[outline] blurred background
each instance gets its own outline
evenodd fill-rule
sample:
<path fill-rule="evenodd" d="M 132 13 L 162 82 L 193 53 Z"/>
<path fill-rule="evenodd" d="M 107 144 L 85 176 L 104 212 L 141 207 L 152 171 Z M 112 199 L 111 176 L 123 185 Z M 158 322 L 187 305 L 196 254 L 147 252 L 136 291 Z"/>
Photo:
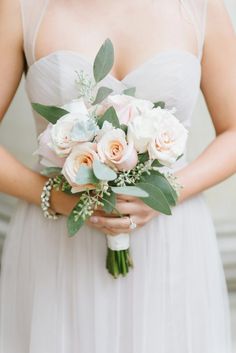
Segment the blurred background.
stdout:
<path fill-rule="evenodd" d="M 236 176 L 234 176 L 217 186 L 205 192 L 206 198 L 213 217 L 217 233 L 217 237 L 222 257 L 230 296 L 231 311 L 232 329 L 234 336 L 234 353 L 236 353 Z M 13 102 L 6 115 L 0 129 L 0 142 L 21 161 L 30 167 L 34 164 L 35 158 L 32 154 L 36 149 L 36 136 L 30 106 L 24 91 L 24 78 L 21 83 Z M 201 93 L 194 113 L 193 123 L 188 148 L 188 159 L 192 160 L 205 148 L 214 137 L 214 132 L 209 114 Z M 6 195 L 0 194 L 0 256 L 4 238 L 6 234 L 11 214 L 14 210 L 17 200 Z M 225 0 L 225 2 L 236 30 L 236 0 Z"/>

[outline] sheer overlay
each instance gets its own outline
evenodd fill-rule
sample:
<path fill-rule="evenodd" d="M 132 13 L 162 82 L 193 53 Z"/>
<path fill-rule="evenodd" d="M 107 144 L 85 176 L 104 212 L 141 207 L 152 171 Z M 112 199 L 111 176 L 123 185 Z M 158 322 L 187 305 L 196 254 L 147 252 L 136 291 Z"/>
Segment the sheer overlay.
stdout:
<path fill-rule="evenodd" d="M 131 249 L 135 267 L 126 278 L 115 280 L 105 271 L 106 240 L 103 234 L 86 226 L 72 239 L 67 236 L 65 217 L 55 222 L 45 220 L 40 209 L 21 201 L 11 222 L 10 230 L 4 245 L 1 278 L 0 329 L 0 353 L 177 353 L 231 353 L 228 300 L 226 285 L 212 220 L 201 193 L 174 207 L 172 217 L 160 215 L 141 228 L 131 232 Z M 132 70 L 120 81 L 110 73 L 101 84 L 111 87 L 117 94 L 127 87 L 136 86 L 136 97 L 157 101 L 163 100 L 169 108 L 176 107 L 176 115 L 189 130 L 192 115 L 199 92 L 201 73 L 201 62 L 205 31 L 207 0 L 157 0 L 161 15 L 156 31 L 160 45 L 158 51 Z M 24 35 L 24 47 L 28 68 L 26 79 L 26 91 L 31 102 L 60 105 L 77 96 L 76 78 L 75 71 L 83 70 L 92 75 L 92 59 L 80 52 L 73 41 L 62 48 L 59 41 L 54 50 L 40 57 L 36 55 L 38 37 L 42 28 L 53 18 L 56 27 L 56 0 L 21 0 Z M 38 135 L 47 124 L 38 115 L 34 114 Z M 181 168 L 188 162 L 183 158 L 174 165 L 174 170 Z M 72 10 L 75 2 L 68 0 L 68 9 Z M 63 24 L 65 33 L 71 26 Z"/>

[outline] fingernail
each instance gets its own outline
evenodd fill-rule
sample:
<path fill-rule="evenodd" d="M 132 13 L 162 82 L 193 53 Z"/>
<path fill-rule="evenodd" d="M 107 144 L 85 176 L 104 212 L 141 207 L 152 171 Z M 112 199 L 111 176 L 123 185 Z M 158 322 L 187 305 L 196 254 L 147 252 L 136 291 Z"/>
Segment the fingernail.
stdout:
<path fill-rule="evenodd" d="M 90 221 L 93 223 L 97 223 L 98 222 L 98 218 L 93 216 L 91 218 L 90 216 Z"/>

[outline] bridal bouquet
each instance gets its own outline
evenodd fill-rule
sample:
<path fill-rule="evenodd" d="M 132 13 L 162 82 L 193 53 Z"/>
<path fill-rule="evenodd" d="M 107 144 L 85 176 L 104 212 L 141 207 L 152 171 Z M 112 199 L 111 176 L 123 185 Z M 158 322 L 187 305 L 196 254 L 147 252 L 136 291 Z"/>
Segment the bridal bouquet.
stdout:
<path fill-rule="evenodd" d="M 116 198 L 117 194 L 131 195 L 142 199 L 144 203 L 163 214 L 171 215 L 171 206 L 176 205 L 178 193 L 178 184 L 174 176 L 170 174 L 161 173 L 161 167 L 170 166 L 183 154 L 187 137 L 187 131 L 174 115 L 174 110 L 166 110 L 163 102 L 153 103 L 147 100 L 135 98 L 135 87 L 127 88 L 119 94 L 114 94 L 111 89 L 100 84 L 112 68 L 114 60 L 114 50 L 111 42 L 108 38 L 103 44 L 97 54 L 93 66 L 93 77 L 89 77 L 83 71 L 77 72 L 78 98 L 61 107 L 47 106 L 37 103 L 32 104 L 34 110 L 50 122 L 46 129 L 39 137 L 39 146 L 38 153 L 41 157 L 41 162 L 46 167 L 41 173 L 54 178 L 54 187 L 79 196 L 79 200 L 69 216 L 67 222 L 69 236 L 75 235 L 96 209 L 102 209 L 108 214 L 113 213 L 119 217 L 123 216 L 116 209 Z M 116 278 L 121 274 L 126 275 L 133 264 L 129 250 L 129 234 L 122 234 L 115 236 L 107 235 L 107 241 L 108 249 L 106 261 L 107 270 Z"/>

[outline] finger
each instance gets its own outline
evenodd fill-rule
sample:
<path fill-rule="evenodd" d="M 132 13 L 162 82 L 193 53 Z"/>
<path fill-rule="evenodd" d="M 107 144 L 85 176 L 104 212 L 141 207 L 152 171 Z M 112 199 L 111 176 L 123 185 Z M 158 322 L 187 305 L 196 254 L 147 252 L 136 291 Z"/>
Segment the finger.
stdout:
<path fill-rule="evenodd" d="M 106 234 L 113 234 L 113 229 L 109 228 L 103 227 L 100 225 L 95 224 L 89 221 L 86 221 L 86 224 L 91 227 L 98 230 L 99 231 L 101 231 Z"/>
<path fill-rule="evenodd" d="M 133 196 L 125 195 L 121 194 L 117 194 L 117 200 L 123 200 L 128 202 L 137 200 L 137 198 Z"/>
<path fill-rule="evenodd" d="M 129 202 L 119 201 L 118 203 L 117 201 L 116 207 L 119 212 L 124 215 L 131 215 L 138 214 L 140 211 L 140 205 L 136 202 Z"/>
<path fill-rule="evenodd" d="M 130 221 L 129 217 L 116 218 L 106 217 L 102 217 L 92 216 L 89 221 L 98 226 L 100 225 L 102 227 L 114 229 L 120 229 L 125 230 L 123 229 L 128 229 L 130 225 Z"/>

